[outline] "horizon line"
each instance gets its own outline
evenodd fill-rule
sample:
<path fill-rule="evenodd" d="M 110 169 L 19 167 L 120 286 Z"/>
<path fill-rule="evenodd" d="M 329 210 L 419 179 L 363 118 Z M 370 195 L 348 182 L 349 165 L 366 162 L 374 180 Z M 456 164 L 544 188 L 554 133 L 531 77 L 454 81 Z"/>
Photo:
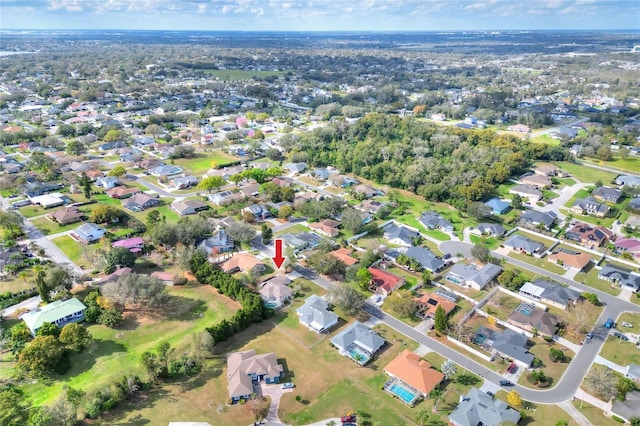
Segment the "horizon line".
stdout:
<path fill-rule="evenodd" d="M 603 28 L 589 29 L 579 28 L 557 29 L 547 28 L 549 29 L 451 29 L 429 30 L 384 30 L 338 29 L 334 30 L 330 29 L 324 30 L 278 30 L 274 29 L 254 30 L 237 30 L 223 29 L 219 30 L 203 29 L 140 29 L 112 28 L 2 28 L 0 32 L 17 31 L 126 31 L 191 32 L 234 33 L 374 33 L 430 33 L 453 32 L 521 32 L 586 31 L 592 32 L 603 31 L 627 31 L 640 33 L 640 28 Z"/>

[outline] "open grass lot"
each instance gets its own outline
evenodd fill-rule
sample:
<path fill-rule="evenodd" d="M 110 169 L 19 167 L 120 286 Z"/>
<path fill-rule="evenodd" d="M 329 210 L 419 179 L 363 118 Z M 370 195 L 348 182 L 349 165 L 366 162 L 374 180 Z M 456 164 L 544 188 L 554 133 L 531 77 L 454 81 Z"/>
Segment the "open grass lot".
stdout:
<path fill-rule="evenodd" d="M 19 208 L 18 211 L 26 218 L 31 218 L 47 214 L 55 210 L 56 209 L 45 209 L 38 205 L 31 205 Z"/>
<path fill-rule="evenodd" d="M 99 243 L 96 243 L 88 245 L 84 245 L 74 239 L 68 235 L 64 235 L 51 240 L 71 261 L 77 264 L 77 265 L 86 269 L 90 269 L 92 266 L 86 257 L 85 253 L 86 251 L 95 250 L 99 247 Z"/>
<path fill-rule="evenodd" d="M 114 206 L 118 206 L 122 205 L 122 200 L 118 199 L 112 198 L 105 194 L 104 194 L 93 195 L 92 199 L 102 204 L 105 204 Z"/>
<path fill-rule="evenodd" d="M 449 235 L 439 230 L 425 230 L 424 233 L 429 236 L 439 241 L 448 241 L 452 238 Z"/>
<path fill-rule="evenodd" d="M 518 307 L 523 301 L 498 290 L 491 298 L 484 307 L 484 311 L 493 316 L 504 321 L 509 317 L 516 307 Z"/>
<path fill-rule="evenodd" d="M 48 404 L 60 395 L 64 384 L 86 391 L 90 395 L 124 374 L 138 374 L 143 376 L 144 369 L 140 364 L 140 356 L 144 351 L 153 349 L 159 342 L 167 341 L 175 348 L 189 344 L 191 335 L 225 318 L 229 318 L 240 306 L 219 294 L 210 286 L 199 286 L 187 288 L 169 288 L 170 299 L 163 307 L 152 311 L 138 311 L 124 313 L 127 319 L 119 329 L 111 329 L 97 324 L 87 327 L 95 340 L 94 346 L 71 358 L 72 369 L 64 376 L 54 376 L 52 383 L 41 381 L 26 385 L 25 392 L 31 396 L 35 405 Z M 149 424 L 162 424 L 161 418 L 163 411 L 156 408 L 158 421 L 153 421 Z M 183 407 L 186 416 L 190 415 L 189 408 Z M 170 390 L 163 389 L 157 392 L 164 394 Z M 211 373 L 205 369 L 204 376 Z M 204 379 L 199 376 L 196 381 Z"/>
<path fill-rule="evenodd" d="M 613 173 L 581 165 L 569 162 L 555 162 L 552 164 L 566 171 L 573 177 L 584 183 L 594 183 L 599 180 L 603 182 L 605 185 L 610 183 L 615 179 L 617 175 Z"/>
<path fill-rule="evenodd" d="M 524 425 L 541 425 L 548 426 L 555 425 L 558 421 L 563 420 L 567 421 L 569 426 L 577 426 L 577 423 L 572 419 L 570 415 L 557 405 L 535 404 L 527 402 L 523 402 L 523 406 L 518 409 L 521 413 L 525 411 L 527 418 L 522 420 L 517 424 Z M 507 402 L 507 391 L 500 391 L 496 393 L 496 398 Z"/>
<path fill-rule="evenodd" d="M 224 81 L 247 80 L 251 80 L 257 78 L 262 78 L 274 76 L 279 77 L 283 76 L 287 73 L 284 71 L 274 71 L 252 70 L 223 69 L 209 69 L 204 71 L 212 76 Z"/>
<path fill-rule="evenodd" d="M 560 145 L 561 141 L 553 138 L 549 135 L 548 134 L 544 134 L 530 139 L 531 142 L 537 143 L 541 143 L 549 145 L 556 146 Z"/>
<path fill-rule="evenodd" d="M 640 314 L 628 313 L 630 312 L 623 312 L 616 320 L 619 330 L 636 334 L 640 334 Z M 625 322 L 632 324 L 632 327 L 623 327 L 620 323 Z"/>
<path fill-rule="evenodd" d="M 622 340 L 614 336 L 607 337 L 607 339 L 601 351 L 601 356 L 623 367 L 632 364 L 640 364 L 640 348 L 633 343 Z M 624 328 L 619 326 L 620 330 Z"/>
<path fill-rule="evenodd" d="M 618 169 L 622 172 L 633 173 L 638 173 L 638 170 L 640 170 L 640 160 L 636 157 L 630 156 L 624 159 L 619 156 L 614 154 L 613 161 L 600 161 L 596 159 L 591 158 L 583 160 L 587 163 L 590 163 Z"/>
<path fill-rule="evenodd" d="M 529 348 L 529 352 L 542 361 L 542 366 L 541 368 L 547 376 L 553 378 L 552 386 L 559 381 L 562 376 L 570 364 L 570 360 L 564 363 L 558 362 L 552 362 L 549 358 L 549 350 L 553 347 L 562 350 L 567 357 L 573 360 L 575 353 L 569 349 L 557 344 L 551 345 L 540 338 L 537 338 L 533 340 L 535 344 Z M 526 378 L 529 373 L 525 372 L 519 377 L 518 384 L 535 389 L 536 387 L 528 382 Z"/>
<path fill-rule="evenodd" d="M 575 275 L 574 280 L 594 288 L 612 295 L 617 296 L 621 292 L 620 288 L 612 286 L 610 282 L 603 280 L 598 279 L 599 270 L 595 266 L 592 262 L 590 265 L 588 265 L 584 272 L 579 273 Z"/>
<path fill-rule="evenodd" d="M 281 231 L 276 232 L 273 234 L 273 238 L 277 238 L 288 233 L 295 234 L 302 232 L 310 231 L 308 230 L 310 229 L 301 224 L 296 224 L 294 225 L 289 227 Z"/>
<path fill-rule="evenodd" d="M 534 232 L 525 230 L 518 230 L 520 231 L 513 233 L 516 235 L 521 235 L 526 237 L 531 240 L 540 242 L 546 246 L 547 248 L 554 244 L 555 241 L 551 239 L 545 237 L 545 236 L 538 232 Z"/>
<path fill-rule="evenodd" d="M 580 324 L 573 309 L 562 310 L 555 307 L 549 307 L 548 312 L 558 317 L 561 323 L 565 324 L 565 332 L 562 337 L 575 344 L 580 344 L 585 338 L 586 333 L 582 333 L 577 329 L 577 325 Z M 584 308 L 586 312 L 584 323 L 590 328 L 594 325 L 604 309 L 604 306 L 595 306 L 588 302 L 584 302 Z"/>
<path fill-rule="evenodd" d="M 481 243 L 487 246 L 489 249 L 494 250 L 500 246 L 500 241 L 493 237 L 471 235 L 470 238 L 471 242 L 475 244 L 479 244 Z"/>
<path fill-rule="evenodd" d="M 520 253 L 510 252 L 508 256 L 522 261 L 534 266 L 538 267 L 555 274 L 562 275 L 567 271 L 560 266 L 556 264 L 550 262 L 545 259 L 541 259 L 536 257 Z"/>
<path fill-rule="evenodd" d="M 240 160 L 238 158 L 230 155 L 218 150 L 205 153 L 197 153 L 191 158 L 174 159 L 175 165 L 179 166 L 192 172 L 196 176 L 200 176 L 213 167 L 220 167 Z"/>
<path fill-rule="evenodd" d="M 456 303 L 457 307 L 453 314 L 449 319 L 449 324 L 455 326 L 462 318 L 472 307 L 472 304 L 468 301 L 464 299 L 460 298 Z"/>
<path fill-rule="evenodd" d="M 78 222 L 62 226 L 56 222 L 48 218 L 43 216 L 31 220 L 34 226 L 35 226 L 45 235 L 50 235 L 75 229 L 77 227 L 82 224 L 82 222 Z"/>
<path fill-rule="evenodd" d="M 10 292 L 15 293 L 19 292 L 23 290 L 29 289 L 34 287 L 34 275 L 31 269 L 25 269 L 24 271 L 28 275 L 24 278 L 15 276 L 11 277 L 7 276 L 2 276 L 0 279 L 0 293 Z"/>
<path fill-rule="evenodd" d="M 610 418 L 604 415 L 602 409 L 598 408 L 580 400 L 574 400 L 573 404 L 593 425 L 604 426 L 618 426 L 621 424 Z"/>

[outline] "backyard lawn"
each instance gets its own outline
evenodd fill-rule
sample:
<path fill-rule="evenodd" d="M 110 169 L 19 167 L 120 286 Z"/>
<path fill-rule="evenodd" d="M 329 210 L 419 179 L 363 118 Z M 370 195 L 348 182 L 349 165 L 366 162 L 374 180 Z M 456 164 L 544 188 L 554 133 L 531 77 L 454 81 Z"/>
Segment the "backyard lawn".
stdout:
<path fill-rule="evenodd" d="M 201 176 L 210 169 L 216 167 L 220 167 L 239 161 L 239 158 L 230 155 L 219 150 L 205 153 L 198 153 L 193 156 L 195 157 L 187 158 L 174 159 L 174 164 L 192 172 L 196 176 Z"/>
<path fill-rule="evenodd" d="M 31 269 L 25 269 L 24 271 L 28 275 L 24 278 L 13 276 L 4 276 L 0 277 L 0 293 L 10 292 L 15 293 L 19 292 L 23 290 L 29 289 L 34 287 L 34 277 L 33 273 Z"/>
<path fill-rule="evenodd" d="M 230 318 L 240 305 L 218 294 L 216 290 L 208 286 L 169 288 L 170 297 L 163 307 L 152 311 L 125 312 L 126 320 L 119 329 L 112 329 L 98 325 L 90 325 L 88 329 L 95 341 L 94 345 L 80 354 L 71 356 L 72 369 L 64 376 L 54 376 L 52 382 L 40 381 L 26 385 L 25 390 L 35 405 L 49 404 L 62 393 L 63 384 L 84 390 L 90 396 L 112 381 L 120 378 L 125 374 L 137 374 L 144 377 L 144 369 L 140 364 L 140 355 L 145 351 L 155 348 L 159 342 L 167 341 L 175 348 L 184 347 L 190 344 L 192 334 L 225 318 Z M 164 402 L 163 409 L 155 409 L 157 420 L 149 424 L 163 424 L 160 420 L 164 414 Z M 187 418 L 194 406 L 183 406 L 183 412 Z M 212 373 L 205 368 L 203 375 L 206 376 Z M 199 376 L 196 380 L 204 378 Z"/>

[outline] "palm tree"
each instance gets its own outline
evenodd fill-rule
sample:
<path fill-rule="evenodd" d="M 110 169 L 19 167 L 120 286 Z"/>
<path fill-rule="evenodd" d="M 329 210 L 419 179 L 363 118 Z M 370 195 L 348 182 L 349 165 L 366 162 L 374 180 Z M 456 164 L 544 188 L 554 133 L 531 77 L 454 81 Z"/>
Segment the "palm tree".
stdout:
<path fill-rule="evenodd" d="M 429 421 L 430 415 L 429 411 L 425 409 L 421 409 L 416 415 L 415 418 L 416 423 L 421 426 L 425 426 L 427 425 Z"/>
<path fill-rule="evenodd" d="M 438 387 L 436 387 L 429 393 L 429 397 L 433 399 L 434 400 L 433 411 L 437 413 L 437 404 L 443 395 L 443 391 Z"/>

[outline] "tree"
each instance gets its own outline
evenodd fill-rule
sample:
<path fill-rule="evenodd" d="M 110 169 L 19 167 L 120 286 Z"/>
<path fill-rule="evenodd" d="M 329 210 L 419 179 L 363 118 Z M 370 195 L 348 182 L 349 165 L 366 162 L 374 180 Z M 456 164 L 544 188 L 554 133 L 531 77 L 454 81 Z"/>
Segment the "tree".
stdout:
<path fill-rule="evenodd" d="M 50 299 L 49 295 L 50 289 L 47 284 L 45 277 L 46 277 L 46 272 L 41 269 L 36 272 L 35 284 L 41 298 L 44 303 L 49 303 Z"/>
<path fill-rule="evenodd" d="M 492 211 L 490 207 L 485 204 L 481 202 L 473 202 L 468 205 L 467 209 L 467 213 L 471 216 L 478 220 L 481 220 L 487 217 L 491 216 Z"/>
<path fill-rule="evenodd" d="M 278 217 L 281 219 L 287 219 L 294 213 L 294 209 L 291 206 L 287 205 L 283 205 L 278 211 Z"/>
<path fill-rule="evenodd" d="M 263 223 L 262 226 L 261 230 L 262 240 L 264 244 L 267 244 L 272 239 L 273 233 L 272 229 L 268 227 L 266 223 Z"/>
<path fill-rule="evenodd" d="M 122 313 L 115 309 L 103 309 L 100 313 L 97 319 L 97 323 L 112 328 L 116 327 L 123 319 Z"/>
<path fill-rule="evenodd" d="M 523 204 L 523 201 L 521 196 L 517 194 L 514 194 L 512 198 L 512 207 L 515 209 L 521 209 Z"/>
<path fill-rule="evenodd" d="M 633 391 L 637 389 L 636 383 L 632 380 L 626 377 L 620 377 L 616 386 L 617 394 L 617 398 L 623 402 L 626 398 L 626 394 Z"/>
<path fill-rule="evenodd" d="M 608 401 L 615 396 L 617 391 L 616 387 L 618 383 L 618 379 L 612 370 L 605 366 L 594 364 L 585 378 L 585 381 L 589 387 L 595 394 L 597 396 L 606 401 Z"/>
<path fill-rule="evenodd" d="M 77 410 L 82 400 L 86 394 L 84 391 L 70 387 L 71 386 L 64 385 L 63 388 L 65 392 L 64 396 L 66 401 L 73 407 L 73 412 L 72 421 L 75 421 L 77 417 Z"/>
<path fill-rule="evenodd" d="M 253 416 L 256 422 L 260 421 L 268 415 L 270 405 L 264 397 L 258 396 L 254 394 L 249 400 L 245 402 L 245 408 L 249 414 Z"/>
<path fill-rule="evenodd" d="M 603 161 L 610 161 L 613 159 L 613 155 L 609 146 L 601 146 L 596 152 L 595 157 Z"/>
<path fill-rule="evenodd" d="M 442 372 L 445 376 L 445 379 L 449 380 L 457 373 L 457 369 L 456 365 L 453 361 L 449 360 L 447 360 L 442 364 L 441 368 Z"/>
<path fill-rule="evenodd" d="M 583 292 L 581 295 L 585 300 L 589 301 L 592 305 L 597 306 L 601 306 L 601 303 L 597 295 L 592 293 Z"/>
<path fill-rule="evenodd" d="M 131 267 L 135 264 L 136 256 L 128 249 L 124 247 L 112 247 L 107 254 L 105 259 L 106 263 L 104 271 L 106 274 L 110 274 L 115 271 L 119 267 Z"/>
<path fill-rule="evenodd" d="M 399 289 L 395 291 L 385 299 L 385 303 L 389 309 L 400 317 L 407 318 L 412 318 L 418 308 L 412 293 L 408 290 L 401 290 Z"/>
<path fill-rule="evenodd" d="M 316 251 L 307 258 L 307 262 L 310 267 L 322 274 L 336 277 L 340 276 L 343 277 L 346 272 L 346 266 L 344 262 L 330 253 L 320 251 Z"/>
<path fill-rule="evenodd" d="M 17 426 L 26 425 L 29 417 L 29 402 L 19 390 L 12 388 L 0 392 L 0 424 L 10 426 Z"/>
<path fill-rule="evenodd" d="M 119 222 L 122 217 L 124 216 L 124 212 L 113 206 L 104 204 L 98 204 L 92 211 L 89 217 L 90 222 L 101 224 Z"/>
<path fill-rule="evenodd" d="M 79 156 L 84 154 L 87 152 L 87 148 L 82 142 L 75 140 L 70 142 L 69 142 L 66 147 L 66 153 L 70 155 Z"/>
<path fill-rule="evenodd" d="M 361 290 L 367 290 L 368 287 L 373 277 L 372 273 L 367 269 L 369 268 L 362 267 L 357 270 L 357 271 L 356 275 L 358 284 Z"/>
<path fill-rule="evenodd" d="M 44 322 L 41 327 L 37 332 L 37 336 L 52 336 L 56 338 L 60 335 L 61 331 L 59 327 L 56 325 L 52 323 L 48 322 Z"/>
<path fill-rule="evenodd" d="M 210 193 L 224 185 L 226 181 L 222 177 L 218 176 L 211 176 L 202 179 L 198 184 L 197 188 L 201 190 L 205 190 Z"/>
<path fill-rule="evenodd" d="M 92 182 L 85 172 L 82 172 L 81 176 L 78 179 L 78 185 L 82 188 L 85 198 L 90 199 L 91 195 L 91 192 Z"/>
<path fill-rule="evenodd" d="M 330 302 L 337 306 L 350 316 L 355 316 L 360 313 L 361 310 L 365 303 L 365 297 L 356 289 L 348 285 L 339 285 L 339 286 L 331 290 L 328 296 Z"/>
<path fill-rule="evenodd" d="M 69 290 L 72 288 L 76 280 L 76 277 L 72 270 L 66 265 L 55 265 L 55 266 L 48 268 L 46 274 L 46 278 L 47 288 L 52 289 L 63 288 Z"/>
<path fill-rule="evenodd" d="M 256 235 L 256 231 L 250 224 L 239 221 L 236 221 L 229 224 L 225 228 L 228 235 L 237 243 L 242 243 L 247 244 L 251 242 Z"/>
<path fill-rule="evenodd" d="M 429 397 L 433 399 L 434 400 L 433 411 L 437 413 L 437 404 L 442 397 L 443 396 L 443 392 L 439 387 L 435 387 L 429 394 Z"/>
<path fill-rule="evenodd" d="M 564 362 L 565 356 L 563 351 L 559 349 L 551 347 L 550 350 L 549 357 L 552 362 Z"/>
<path fill-rule="evenodd" d="M 22 370 L 38 376 L 48 374 L 54 372 L 65 353 L 65 349 L 61 343 L 53 336 L 37 336 L 34 340 L 27 344 L 21 352 L 18 359 L 18 367 Z"/>
<path fill-rule="evenodd" d="M 80 352 L 91 343 L 92 337 L 86 328 L 77 323 L 70 323 L 63 327 L 58 338 L 59 342 L 66 346 L 67 350 L 78 353 Z"/>
<path fill-rule="evenodd" d="M 490 255 L 490 251 L 488 247 L 482 244 L 475 244 L 471 250 L 471 254 L 479 261 L 483 263 L 486 263 L 489 259 Z"/>
<path fill-rule="evenodd" d="M 631 417 L 629 420 L 631 426 L 640 426 L 640 417 Z"/>
<path fill-rule="evenodd" d="M 516 390 L 513 390 L 507 394 L 507 402 L 513 407 L 520 407 L 522 404 L 522 400 L 519 394 Z"/>
<path fill-rule="evenodd" d="M 517 270 L 508 269 L 503 271 L 497 278 L 499 284 L 503 287 L 513 291 L 518 291 L 527 280 L 528 279 Z"/>
<path fill-rule="evenodd" d="M 167 290 L 165 285 L 156 278 L 148 275 L 140 275 L 135 273 L 131 273 L 121 277 L 116 281 L 105 284 L 102 288 L 102 294 L 105 296 L 117 306 L 123 307 L 129 305 L 136 304 L 147 307 L 156 307 L 162 304 L 166 299 Z"/>
<path fill-rule="evenodd" d="M 363 231 L 364 227 L 363 221 L 364 219 L 362 212 L 352 208 L 348 208 L 343 211 L 342 216 L 342 224 L 343 228 L 351 232 L 355 235 L 360 233 Z"/>
<path fill-rule="evenodd" d="M 108 176 L 119 177 L 126 176 L 127 172 L 124 166 L 120 165 L 117 165 L 112 169 L 108 172 Z"/>
<path fill-rule="evenodd" d="M 430 412 L 426 409 L 421 409 L 416 415 L 414 419 L 418 425 L 423 426 L 427 426 L 425 425 L 429 424 L 430 418 Z"/>
<path fill-rule="evenodd" d="M 443 333 L 448 329 L 449 325 L 447 316 L 445 310 L 440 304 L 436 309 L 434 317 L 434 327 L 438 332 Z"/>
<path fill-rule="evenodd" d="M 147 224 L 151 227 L 152 227 L 160 223 L 161 223 L 162 219 L 159 211 L 157 210 L 153 210 L 148 213 L 146 217 L 147 221 Z"/>

